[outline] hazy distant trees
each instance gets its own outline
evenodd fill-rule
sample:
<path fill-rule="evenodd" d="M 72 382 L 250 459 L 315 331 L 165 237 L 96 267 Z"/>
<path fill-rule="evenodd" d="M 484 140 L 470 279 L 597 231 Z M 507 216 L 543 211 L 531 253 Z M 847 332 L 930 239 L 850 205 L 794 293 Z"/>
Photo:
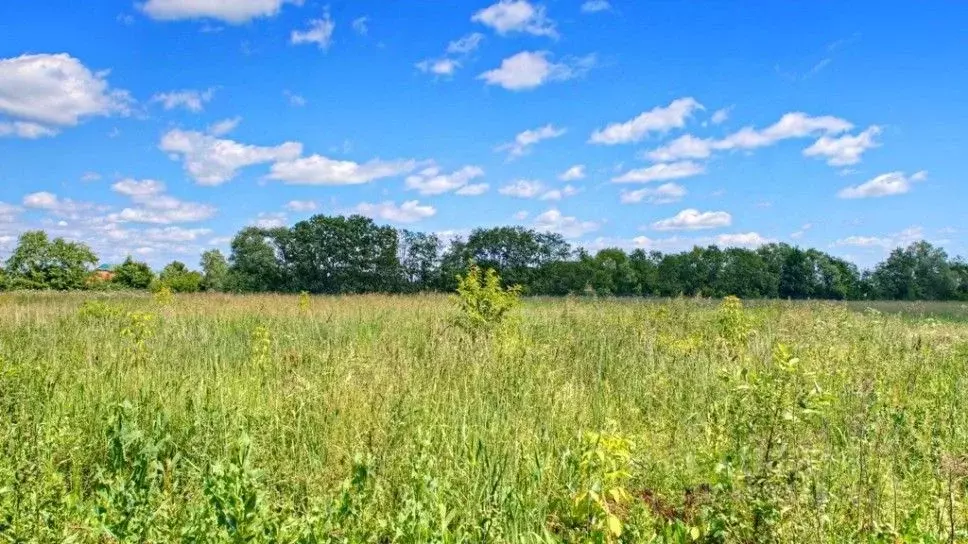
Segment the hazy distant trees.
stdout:
<path fill-rule="evenodd" d="M 216 249 L 204 252 L 200 260 L 201 274 L 178 261 L 168 264 L 154 281 L 177 292 L 211 291 L 340 293 L 453 291 L 457 275 L 465 273 L 473 264 L 496 270 L 507 285 L 519 285 L 527 295 L 680 296 L 816 299 L 968 300 L 968 264 L 923 241 L 892 251 L 886 259 L 864 274 L 853 264 L 815 249 L 805 249 L 782 243 L 767 244 L 756 249 L 705 247 L 674 253 L 604 247 L 593 254 L 583 248 L 573 248 L 561 235 L 517 227 L 478 228 L 463 237 L 444 242 L 438 235 L 376 225 L 372 219 L 360 216 L 336 217 L 317 215 L 287 228 L 245 227 L 233 238 L 228 258 Z M 50 241 L 42 231 L 25 232 L 0 274 L 0 288 L 76 289 L 85 287 L 96 257 L 87 246 L 58 239 Z M 153 285 L 154 274 L 147 264 L 129 258 L 114 270 L 113 285 L 135 289 Z"/>

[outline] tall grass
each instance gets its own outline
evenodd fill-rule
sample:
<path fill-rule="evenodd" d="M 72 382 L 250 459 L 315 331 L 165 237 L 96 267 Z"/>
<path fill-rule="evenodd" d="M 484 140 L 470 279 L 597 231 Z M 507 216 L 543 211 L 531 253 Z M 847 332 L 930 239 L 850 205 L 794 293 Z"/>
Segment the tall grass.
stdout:
<path fill-rule="evenodd" d="M 90 301 L 83 295 L 0 295 L 0 537 L 12 542 L 645 542 L 947 542 L 968 540 L 968 324 L 853 311 L 837 304 L 701 304 L 683 299 L 653 303 L 594 300 L 528 301 L 510 326 L 479 335 L 457 325 L 457 309 L 444 297 L 176 296 L 170 300 L 124 295 Z"/>

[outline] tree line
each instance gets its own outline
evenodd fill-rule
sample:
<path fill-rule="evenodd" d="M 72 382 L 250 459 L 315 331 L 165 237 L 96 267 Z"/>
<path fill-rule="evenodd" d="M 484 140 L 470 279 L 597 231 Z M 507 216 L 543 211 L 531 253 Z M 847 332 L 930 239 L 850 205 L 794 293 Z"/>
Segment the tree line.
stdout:
<path fill-rule="evenodd" d="M 156 274 L 146 263 L 129 258 L 106 275 L 111 279 L 99 282 L 91 272 L 99 260 L 86 244 L 50 238 L 42 231 L 25 232 L 0 272 L 0 289 L 168 288 L 176 292 L 216 291 L 249 293 L 260 292 L 335 294 L 454 291 L 458 276 L 474 265 L 495 270 L 507 285 L 520 285 L 523 294 L 553 296 L 588 294 L 614 296 L 684 296 L 819 299 L 968 300 L 968 261 L 949 257 L 944 250 L 922 240 L 894 250 L 872 269 L 861 271 L 854 264 L 815 249 L 804 249 L 783 243 L 766 244 L 756 249 L 703 247 L 676 253 L 608 248 L 593 253 L 571 245 L 559 234 L 541 232 L 517 226 L 474 229 L 467 237 L 444 241 L 437 235 L 377 225 L 370 217 L 317 215 L 288 227 L 268 228 L 246 227 L 234 236 L 228 258 L 217 249 L 202 253 L 199 272 L 176 260 Z"/>

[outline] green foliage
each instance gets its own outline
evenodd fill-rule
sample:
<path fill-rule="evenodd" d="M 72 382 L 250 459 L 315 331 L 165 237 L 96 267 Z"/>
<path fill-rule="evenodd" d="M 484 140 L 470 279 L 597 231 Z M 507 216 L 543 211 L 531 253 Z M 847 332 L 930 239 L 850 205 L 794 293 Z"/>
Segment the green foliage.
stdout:
<path fill-rule="evenodd" d="M 74 242 L 68 242 L 60 237 L 50 241 L 44 231 L 28 231 L 21 235 L 17 246 L 6 262 L 6 273 L 9 277 L 8 281 L 12 289 L 43 289 L 68 290 L 85 288 L 85 284 L 93 266 L 98 259 L 86 245 Z"/>
<path fill-rule="evenodd" d="M 144 262 L 134 261 L 129 255 L 123 263 L 115 268 L 112 280 L 115 284 L 132 289 L 148 289 L 156 277 L 154 273 L 148 265 Z"/>
<path fill-rule="evenodd" d="M 500 325 L 508 318 L 512 311 L 520 305 L 520 286 L 514 286 L 504 289 L 501 284 L 501 277 L 492 269 L 483 270 L 474 264 L 465 275 L 458 278 L 457 294 L 452 298 L 460 312 L 460 323 L 462 327 L 474 331 L 492 329 Z"/>
<path fill-rule="evenodd" d="M 203 290 L 216 292 L 225 291 L 228 285 L 229 267 L 228 261 L 222 253 L 217 249 L 212 249 L 202 253 L 200 264 L 201 264 L 203 277 L 201 286 Z"/>
<path fill-rule="evenodd" d="M 201 273 L 189 270 L 185 264 L 178 261 L 174 261 L 166 265 L 159 276 L 159 282 L 162 286 L 166 286 L 172 291 L 176 293 L 194 293 L 200 291 L 202 285 L 203 277 Z"/>

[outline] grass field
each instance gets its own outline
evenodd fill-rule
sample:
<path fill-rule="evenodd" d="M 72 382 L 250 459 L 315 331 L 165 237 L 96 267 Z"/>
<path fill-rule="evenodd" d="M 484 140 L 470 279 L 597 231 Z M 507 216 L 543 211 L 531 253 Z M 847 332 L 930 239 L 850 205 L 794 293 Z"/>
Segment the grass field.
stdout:
<path fill-rule="evenodd" d="M 968 540 L 968 322 L 852 309 L 833 303 L 712 304 L 689 301 L 534 300 L 525 302 L 513 321 L 488 334 L 472 334 L 455 325 L 456 309 L 444 296 L 315 298 L 278 296 L 104 297 L 80 294 L 0 294 L 0 541 L 33 542 L 949 542 Z"/>

